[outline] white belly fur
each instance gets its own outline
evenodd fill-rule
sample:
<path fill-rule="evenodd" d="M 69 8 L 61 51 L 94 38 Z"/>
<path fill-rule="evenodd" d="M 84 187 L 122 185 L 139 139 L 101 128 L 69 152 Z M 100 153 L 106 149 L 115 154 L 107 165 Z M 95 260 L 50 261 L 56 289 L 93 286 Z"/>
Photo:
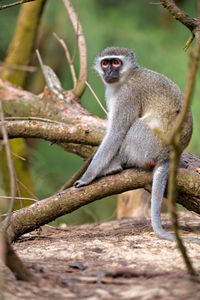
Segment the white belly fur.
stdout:
<path fill-rule="evenodd" d="M 156 129 L 161 130 L 162 128 L 162 124 L 158 118 L 154 115 L 152 113 L 148 113 L 146 114 L 140 118 L 141 121 L 145 121 L 143 122 L 148 125 L 149 128 L 151 128 L 151 130 L 155 130 Z"/>

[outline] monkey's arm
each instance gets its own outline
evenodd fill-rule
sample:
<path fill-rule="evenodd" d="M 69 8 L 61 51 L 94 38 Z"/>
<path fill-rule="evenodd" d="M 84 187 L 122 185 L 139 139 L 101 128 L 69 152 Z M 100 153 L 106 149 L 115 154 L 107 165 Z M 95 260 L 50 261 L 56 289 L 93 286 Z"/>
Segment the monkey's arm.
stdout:
<path fill-rule="evenodd" d="M 109 164 L 112 159 L 116 154 L 123 140 L 126 133 L 125 129 L 120 131 L 120 129 L 116 132 L 112 129 L 107 133 L 102 142 L 97 152 L 94 156 L 94 157 L 87 170 L 81 178 L 81 179 L 75 182 L 75 187 L 80 187 L 88 184 L 94 180 L 100 173 L 107 164 Z"/>
<path fill-rule="evenodd" d="M 130 126 L 130 118 L 128 117 L 128 113 L 123 117 L 123 107 L 116 109 L 113 113 L 109 113 L 108 124 L 108 129 L 106 134 L 98 150 L 89 166 L 87 170 L 81 178 L 81 179 L 75 182 L 75 187 L 80 187 L 88 184 L 94 180 L 98 176 L 105 166 L 109 164 L 118 151 L 121 145 Z M 121 109 L 122 111 L 118 111 Z"/>

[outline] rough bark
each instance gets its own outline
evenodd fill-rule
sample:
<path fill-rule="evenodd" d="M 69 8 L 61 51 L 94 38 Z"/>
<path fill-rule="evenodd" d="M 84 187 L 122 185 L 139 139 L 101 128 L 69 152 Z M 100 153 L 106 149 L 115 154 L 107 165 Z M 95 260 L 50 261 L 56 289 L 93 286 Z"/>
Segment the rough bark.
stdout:
<path fill-rule="evenodd" d="M 46 92 L 44 93 L 42 97 L 37 96 L 29 92 L 14 87 L 8 83 L 0 79 L 0 100 L 2 98 L 5 116 L 12 117 L 16 121 L 8 120 L 6 121 L 10 122 L 6 124 L 8 134 L 10 138 L 18 137 L 22 137 L 42 138 L 54 142 L 62 142 L 80 144 L 95 146 L 99 144 L 101 141 L 105 132 L 106 125 L 106 121 L 92 115 L 82 107 L 78 99 L 70 92 L 66 93 L 66 97 L 64 101 L 58 100 L 54 97 Z M 36 118 L 46 118 L 51 120 L 50 122 Z M 35 116 L 36 120 L 32 120 Z"/>
<path fill-rule="evenodd" d="M 29 232 L 61 216 L 71 212 L 83 206 L 96 200 L 101 199 L 110 195 L 117 194 L 130 190 L 143 187 L 149 190 L 152 180 L 152 171 L 141 171 L 133 169 L 130 169 L 115 175 L 104 177 L 85 187 L 77 189 L 73 187 L 62 192 L 45 199 L 13 213 L 8 230 L 8 236 L 10 241 L 15 240 L 24 233 Z M 179 203 L 188 209 L 200 214 L 200 174 L 193 169 L 180 169 L 178 177 L 178 188 L 179 192 L 178 203 Z M 196 158 L 197 162 L 195 164 L 195 168 L 200 165 L 200 159 Z M 188 159 L 192 159 L 190 154 Z M 186 156 L 185 161 L 187 158 L 187 153 Z"/>

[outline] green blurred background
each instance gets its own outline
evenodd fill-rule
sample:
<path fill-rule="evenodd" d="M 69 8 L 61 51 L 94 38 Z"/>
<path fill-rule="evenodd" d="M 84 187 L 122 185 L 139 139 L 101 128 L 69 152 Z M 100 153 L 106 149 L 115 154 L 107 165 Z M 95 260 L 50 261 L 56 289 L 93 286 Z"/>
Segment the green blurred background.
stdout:
<path fill-rule="evenodd" d="M 98 96 L 104 104 L 104 87 L 92 68 L 93 60 L 98 51 L 108 46 L 124 46 L 133 49 L 136 54 L 138 63 L 148 68 L 155 70 L 168 76 L 173 80 L 184 90 L 188 64 L 188 52 L 183 51 L 184 45 L 191 33 L 182 25 L 170 17 L 159 4 L 151 4 L 151 0 L 79 0 L 79 17 L 84 31 L 88 49 L 89 76 L 88 81 L 92 86 Z M 57 146 L 43 141 L 29 140 L 31 172 L 34 180 L 35 192 L 40 199 L 50 196 L 60 188 L 83 163 L 82 159 L 66 152 Z M 69 89 L 73 87 L 69 68 L 65 58 L 64 51 L 52 35 L 54 31 L 66 41 L 71 53 L 73 53 L 75 41 L 72 27 L 62 2 L 48 0 L 41 21 L 37 45 L 45 63 L 51 66 L 60 78 L 65 89 Z M 54 224 L 64 222 L 68 224 L 76 224 L 111 219 L 115 217 L 116 197 L 110 197 L 84 207 L 75 212 L 56 220 Z M 19 6 L 1 11 L 0 16 L 0 61 L 4 60 L 9 43 L 12 37 L 19 9 Z M 192 140 L 187 150 L 188 151 L 200 156 L 200 141 L 199 137 L 200 123 L 199 119 L 200 111 L 200 88 L 199 84 L 200 74 L 198 74 L 192 106 L 194 121 L 194 130 Z M 36 93 L 41 92 L 44 86 L 44 81 L 39 67 L 37 72 L 28 74 L 26 89 Z M 82 104 L 92 113 L 104 118 L 104 114 L 87 89 L 82 98 Z M 197 16 L 197 0 L 180 0 L 176 3 L 184 10 L 193 16 Z M 35 54 L 30 65 L 38 65 Z M 78 73 L 78 56 L 74 65 Z M 76 7 L 76 1 L 72 0 L 74 7 Z"/>

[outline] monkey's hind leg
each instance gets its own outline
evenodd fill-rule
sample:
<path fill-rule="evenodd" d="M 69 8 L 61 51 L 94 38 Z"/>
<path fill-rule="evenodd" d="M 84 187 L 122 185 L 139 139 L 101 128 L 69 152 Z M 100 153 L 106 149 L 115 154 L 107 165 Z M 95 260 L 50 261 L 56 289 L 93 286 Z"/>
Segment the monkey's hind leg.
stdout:
<path fill-rule="evenodd" d="M 104 168 L 97 177 L 99 178 L 100 177 L 109 175 L 117 173 L 122 171 L 123 169 L 121 165 L 121 162 L 119 157 L 118 155 L 114 157 L 108 165 L 104 167 Z"/>

